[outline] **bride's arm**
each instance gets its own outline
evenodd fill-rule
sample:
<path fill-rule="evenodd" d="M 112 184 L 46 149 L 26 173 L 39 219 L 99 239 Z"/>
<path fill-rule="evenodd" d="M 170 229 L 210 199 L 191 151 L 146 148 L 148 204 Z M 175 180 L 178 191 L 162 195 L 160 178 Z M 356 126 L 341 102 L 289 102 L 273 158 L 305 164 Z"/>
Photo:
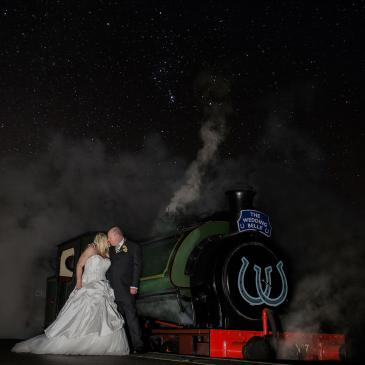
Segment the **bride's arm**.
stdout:
<path fill-rule="evenodd" d="M 81 255 L 77 263 L 76 270 L 76 288 L 79 289 L 82 287 L 82 271 L 85 264 L 88 258 L 96 253 L 94 246 L 88 246 L 85 250 Z"/>

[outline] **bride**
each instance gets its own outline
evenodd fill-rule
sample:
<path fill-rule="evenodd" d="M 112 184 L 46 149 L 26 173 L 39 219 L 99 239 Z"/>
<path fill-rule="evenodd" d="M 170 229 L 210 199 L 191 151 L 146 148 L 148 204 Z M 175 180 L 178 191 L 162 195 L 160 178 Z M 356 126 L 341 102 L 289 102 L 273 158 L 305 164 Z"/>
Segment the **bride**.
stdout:
<path fill-rule="evenodd" d="M 111 264 L 108 255 L 108 249 L 107 236 L 103 233 L 97 233 L 93 245 L 89 245 L 79 258 L 76 271 L 77 284 L 53 323 L 45 329 L 45 333 L 22 342 L 18 343 L 12 348 L 12 352 L 28 352 L 42 354 L 102 355 L 129 355 L 129 347 L 123 326 L 125 322 L 117 310 L 114 300 L 114 293 L 107 280 L 105 274 Z"/>

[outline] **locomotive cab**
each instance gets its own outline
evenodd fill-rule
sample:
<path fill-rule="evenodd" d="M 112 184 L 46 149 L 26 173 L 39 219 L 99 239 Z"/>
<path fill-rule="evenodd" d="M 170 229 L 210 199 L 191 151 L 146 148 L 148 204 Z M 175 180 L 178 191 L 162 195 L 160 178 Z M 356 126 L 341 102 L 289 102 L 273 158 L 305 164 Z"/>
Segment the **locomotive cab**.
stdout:
<path fill-rule="evenodd" d="M 52 323 L 56 317 L 59 311 L 76 285 L 76 279 L 75 274 L 76 264 L 81 253 L 90 242 L 92 242 L 96 233 L 90 232 L 66 241 L 58 245 L 57 256 L 57 267 L 56 275 L 48 278 L 47 277 L 46 294 L 47 299 L 45 317 L 45 327 Z"/>

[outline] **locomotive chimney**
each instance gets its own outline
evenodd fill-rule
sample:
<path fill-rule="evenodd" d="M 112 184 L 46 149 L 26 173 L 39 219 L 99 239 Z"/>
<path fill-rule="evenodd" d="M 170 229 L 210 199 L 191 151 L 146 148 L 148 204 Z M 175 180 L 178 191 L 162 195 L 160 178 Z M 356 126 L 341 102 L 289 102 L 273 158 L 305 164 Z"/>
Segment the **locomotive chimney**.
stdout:
<path fill-rule="evenodd" d="M 231 229 L 233 232 L 237 231 L 237 221 L 240 215 L 240 211 L 246 209 L 253 209 L 253 199 L 256 193 L 256 191 L 251 187 L 245 187 L 241 189 L 236 189 L 227 191 L 226 194 L 228 198 L 229 206 L 230 221 Z"/>

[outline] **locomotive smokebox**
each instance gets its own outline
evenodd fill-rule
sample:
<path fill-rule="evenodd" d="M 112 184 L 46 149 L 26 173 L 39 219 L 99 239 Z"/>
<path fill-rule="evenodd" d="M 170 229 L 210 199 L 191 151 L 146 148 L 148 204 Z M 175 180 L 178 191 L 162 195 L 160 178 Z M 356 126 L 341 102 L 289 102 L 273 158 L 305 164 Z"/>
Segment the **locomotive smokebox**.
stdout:
<path fill-rule="evenodd" d="M 234 232 L 238 230 L 237 225 L 237 221 L 240 215 L 241 210 L 248 209 L 253 209 L 253 201 L 256 191 L 251 187 L 243 187 L 245 188 L 231 190 L 227 191 L 226 195 L 228 199 L 229 206 L 230 224 L 231 231 Z"/>

